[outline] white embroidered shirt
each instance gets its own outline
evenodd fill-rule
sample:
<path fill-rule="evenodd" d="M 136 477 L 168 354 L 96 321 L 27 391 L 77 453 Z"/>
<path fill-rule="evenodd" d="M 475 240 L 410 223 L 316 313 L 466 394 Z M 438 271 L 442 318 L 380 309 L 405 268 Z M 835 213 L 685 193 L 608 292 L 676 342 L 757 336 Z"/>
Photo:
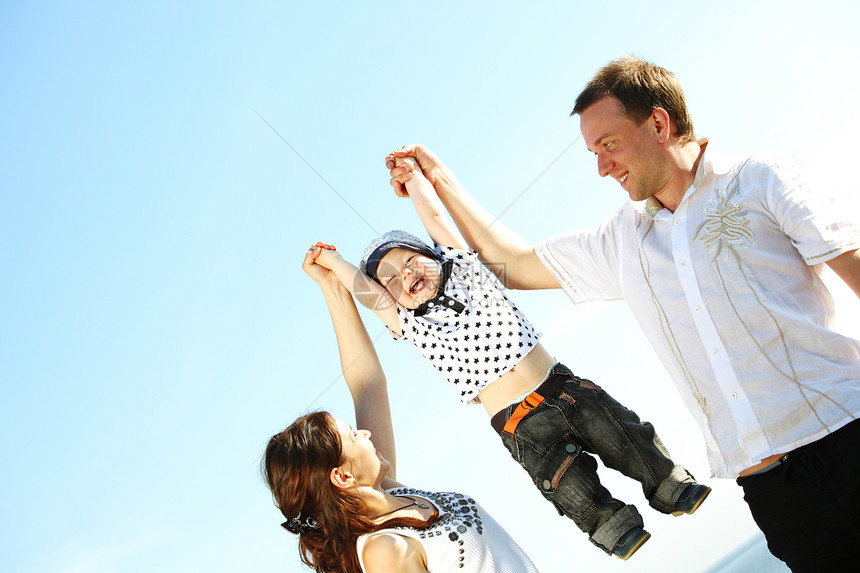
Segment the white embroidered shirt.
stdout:
<path fill-rule="evenodd" d="M 535 251 L 573 301 L 624 299 L 629 305 L 703 431 L 713 476 L 732 477 L 770 455 L 786 452 L 816 440 L 850 422 L 860 414 L 860 341 L 836 333 L 831 327 L 834 316 L 833 300 L 820 278 L 820 264 L 860 246 L 858 227 L 838 214 L 821 190 L 807 186 L 794 158 L 755 156 L 737 161 L 723 160 L 708 148 L 700 161 L 696 179 L 673 214 L 655 201 L 629 202 L 597 228 L 559 234 L 539 244 Z"/>

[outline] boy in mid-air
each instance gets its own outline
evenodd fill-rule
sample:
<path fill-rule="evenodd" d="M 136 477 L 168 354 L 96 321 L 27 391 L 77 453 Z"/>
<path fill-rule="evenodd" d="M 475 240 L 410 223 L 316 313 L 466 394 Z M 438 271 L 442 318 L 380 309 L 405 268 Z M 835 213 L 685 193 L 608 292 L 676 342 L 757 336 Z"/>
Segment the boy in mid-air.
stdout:
<path fill-rule="evenodd" d="M 450 381 L 464 403 L 481 403 L 491 417 L 491 424 L 513 457 L 523 466 L 545 498 L 589 535 L 589 540 L 608 553 L 627 560 L 650 536 L 637 509 L 615 498 L 600 484 L 596 461 L 589 453 L 597 455 L 605 464 L 640 482 L 650 505 L 661 513 L 692 514 L 709 494 L 711 488 L 696 483 L 688 471 L 673 462 L 653 428 L 590 381 L 574 375 L 568 368 L 557 362 L 539 342 L 540 335 L 504 293 L 496 278 L 484 267 L 448 218 L 434 188 L 415 165 L 413 179 L 406 183 L 406 191 L 434 244 L 434 249 L 405 231 L 391 231 L 371 242 L 358 268 L 343 259 L 337 251 L 325 244 L 315 262 L 332 270 L 344 285 L 385 323 L 394 338 L 409 340 Z"/>

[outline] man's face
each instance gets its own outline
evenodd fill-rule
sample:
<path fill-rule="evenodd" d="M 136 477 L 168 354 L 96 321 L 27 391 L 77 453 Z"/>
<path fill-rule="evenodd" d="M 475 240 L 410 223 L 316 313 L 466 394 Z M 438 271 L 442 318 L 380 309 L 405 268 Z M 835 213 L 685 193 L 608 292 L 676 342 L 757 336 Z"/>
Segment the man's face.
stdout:
<path fill-rule="evenodd" d="M 653 115 L 639 125 L 624 114 L 621 104 L 613 97 L 607 96 L 588 107 L 581 114 L 581 131 L 587 146 L 597 157 L 599 176 L 604 177 L 609 176 L 616 180 L 629 195 L 631 200 L 640 201 L 652 196 L 658 197 L 666 187 L 670 179 L 666 156 L 655 131 Z"/>
<path fill-rule="evenodd" d="M 399 248 L 395 248 L 384 255 L 380 261 L 377 270 L 377 280 L 389 293 L 399 305 L 409 309 L 414 309 L 424 302 L 436 296 L 441 277 L 441 266 L 438 261 L 413 251 Z"/>

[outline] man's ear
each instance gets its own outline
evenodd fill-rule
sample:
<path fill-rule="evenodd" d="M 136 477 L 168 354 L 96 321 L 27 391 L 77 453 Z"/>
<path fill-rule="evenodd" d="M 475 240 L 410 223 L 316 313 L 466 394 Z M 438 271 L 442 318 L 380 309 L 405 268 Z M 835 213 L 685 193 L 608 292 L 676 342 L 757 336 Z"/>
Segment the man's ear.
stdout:
<path fill-rule="evenodd" d="M 330 472 L 330 480 L 338 489 L 348 489 L 354 485 L 355 479 L 348 471 L 344 470 L 340 467 L 335 467 Z"/>
<path fill-rule="evenodd" d="M 658 140 L 662 143 L 667 141 L 671 134 L 671 121 L 668 113 L 665 109 L 658 107 L 653 110 L 650 118 Z"/>

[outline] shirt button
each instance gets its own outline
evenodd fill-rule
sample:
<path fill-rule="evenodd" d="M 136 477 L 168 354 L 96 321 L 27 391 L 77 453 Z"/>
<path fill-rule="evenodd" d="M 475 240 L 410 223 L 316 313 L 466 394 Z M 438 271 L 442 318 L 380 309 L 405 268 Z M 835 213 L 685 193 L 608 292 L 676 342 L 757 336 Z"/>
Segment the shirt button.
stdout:
<path fill-rule="evenodd" d="M 685 262 L 687 261 L 683 260 L 680 262 L 680 266 L 683 267 L 685 267 L 687 263 Z"/>
<path fill-rule="evenodd" d="M 680 220 L 676 218 L 674 221 L 674 225 L 676 225 L 676 226 L 680 224 Z"/>
<path fill-rule="evenodd" d="M 700 312 L 701 311 L 701 307 L 700 306 L 696 306 L 695 309 L 696 312 Z"/>
<path fill-rule="evenodd" d="M 711 351 L 714 356 L 718 356 L 719 354 L 719 350 L 715 349 Z"/>
<path fill-rule="evenodd" d="M 551 488 L 551 482 L 548 480 L 544 480 L 542 484 L 543 488 L 546 490 L 552 489 Z"/>
<path fill-rule="evenodd" d="M 738 397 L 738 393 L 733 391 L 731 395 L 733 399 L 737 399 Z"/>
<path fill-rule="evenodd" d="M 435 303 L 431 301 L 432 302 L 428 302 L 428 307 L 432 307 L 435 306 Z"/>

